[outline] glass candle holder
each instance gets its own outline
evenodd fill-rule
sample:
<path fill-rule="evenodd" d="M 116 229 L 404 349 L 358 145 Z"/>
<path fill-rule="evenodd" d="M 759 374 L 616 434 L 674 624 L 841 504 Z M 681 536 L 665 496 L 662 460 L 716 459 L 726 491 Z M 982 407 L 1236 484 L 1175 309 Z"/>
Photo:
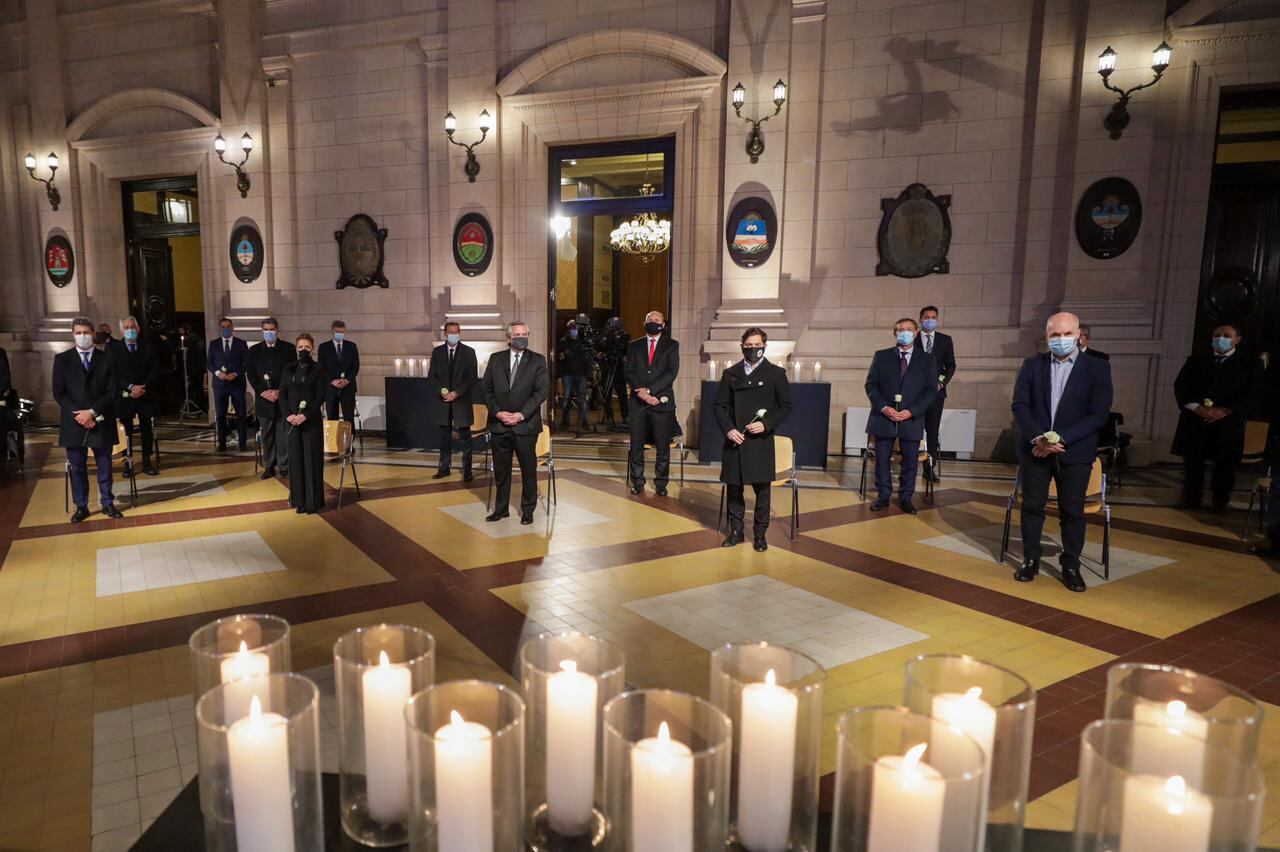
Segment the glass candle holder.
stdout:
<path fill-rule="evenodd" d="M 1260 729 L 1265 711 L 1263 705 L 1247 693 L 1224 681 L 1186 669 L 1154 664 L 1124 663 L 1109 668 L 1104 719 L 1129 719 L 1152 727 L 1137 729 L 1137 740 L 1134 745 L 1135 769 L 1152 774 L 1181 775 L 1192 788 L 1198 786 L 1204 768 L 1199 740 L 1232 753 L 1246 766 L 1257 762 Z"/>
<path fill-rule="evenodd" d="M 986 781 L 985 852 L 1017 852 L 1022 849 L 1036 706 L 1036 691 L 1025 679 L 1010 670 L 963 655 L 925 655 L 909 661 L 906 666 L 905 704 L 909 709 L 960 729 L 976 741 L 984 753 Z"/>
<path fill-rule="evenodd" d="M 348 837 L 367 846 L 400 845 L 408 841 L 409 785 L 405 707 L 410 696 L 434 683 L 435 640 L 428 632 L 411 626 L 383 624 L 351 631 L 336 640 L 333 652 L 339 723 L 341 824 Z"/>
<path fill-rule="evenodd" d="M 1147 737 L 1160 727 L 1127 720 L 1099 720 L 1086 727 L 1081 738 L 1080 769 L 1073 852 L 1136 852 L 1149 849 L 1158 852 L 1250 852 L 1255 849 L 1262 818 L 1263 778 L 1257 767 L 1240 760 L 1235 754 L 1196 738 L 1203 760 L 1200 783 L 1193 785 L 1182 775 L 1149 772 L 1141 752 Z"/>
<path fill-rule="evenodd" d="M 324 847 L 319 747 L 318 690 L 310 680 L 293 673 L 275 673 L 217 685 L 202 696 L 196 706 L 199 787 L 206 849 L 242 852 L 306 852 Z M 241 686 L 252 687 L 248 710 L 241 709 Z"/>
<path fill-rule="evenodd" d="M 733 762 L 730 793 L 730 848 L 758 852 L 802 852 L 816 847 L 819 749 L 821 737 L 822 701 L 826 672 L 813 658 L 792 649 L 766 643 L 722 645 L 711 653 L 710 701 L 730 718 L 733 726 Z"/>
<path fill-rule="evenodd" d="M 527 704 L 526 765 L 526 792 L 530 814 L 525 840 L 534 852 L 552 852 L 570 845 L 574 848 L 592 848 L 602 843 L 607 825 L 601 809 L 603 800 L 601 731 L 604 706 L 625 689 L 625 656 L 620 649 L 602 640 L 576 632 L 542 633 L 525 641 L 520 652 L 523 692 Z"/>
<path fill-rule="evenodd" d="M 608 703 L 604 711 L 606 813 L 610 826 L 604 847 L 615 852 L 697 852 L 724 848 L 728 828 L 728 794 L 732 753 L 732 723 L 722 711 L 702 699 L 680 692 L 658 689 L 629 690 Z"/>
<path fill-rule="evenodd" d="M 402 375 L 403 363 L 403 358 L 394 358 L 395 377 L 399 377 Z"/>
<path fill-rule="evenodd" d="M 845 713 L 837 723 L 838 756 L 833 821 L 833 852 L 903 852 L 917 849 L 941 852 L 972 852 L 980 847 L 985 756 L 972 737 L 927 716 L 897 707 L 861 707 Z"/>
<path fill-rule="evenodd" d="M 419 358 L 419 367 L 420 371 L 419 375 L 423 377 L 427 377 L 429 369 L 429 358 L 425 357 Z"/>
<path fill-rule="evenodd" d="M 791 383 L 800 383 L 802 367 L 800 360 L 792 360 L 791 365 Z"/>
<path fill-rule="evenodd" d="M 822 366 L 821 362 L 815 361 L 813 367 L 813 381 L 816 383 L 821 383 L 822 379 Z"/>
<path fill-rule="evenodd" d="M 240 614 L 215 620 L 196 630 L 189 639 L 192 661 L 193 683 L 193 701 L 197 703 L 205 693 L 220 684 L 268 674 L 289 672 L 291 668 L 290 627 L 288 622 L 276 616 L 261 614 Z M 231 689 L 228 699 L 241 716 L 248 713 L 249 692 L 245 686 Z"/>
<path fill-rule="evenodd" d="M 718 362 L 715 360 L 708 360 L 708 381 L 719 381 L 718 368 Z"/>
<path fill-rule="evenodd" d="M 413 695 L 405 710 L 409 728 L 410 786 L 410 847 L 413 852 L 520 852 L 523 848 L 524 796 L 524 703 L 516 692 L 499 684 L 470 680 L 433 685 Z"/>

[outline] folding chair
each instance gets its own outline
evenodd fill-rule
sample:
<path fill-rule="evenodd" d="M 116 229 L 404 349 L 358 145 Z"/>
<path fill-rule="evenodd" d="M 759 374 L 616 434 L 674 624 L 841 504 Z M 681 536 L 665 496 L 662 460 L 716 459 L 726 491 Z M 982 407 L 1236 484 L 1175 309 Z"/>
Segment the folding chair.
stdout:
<path fill-rule="evenodd" d="M 1256 502 L 1259 507 L 1259 533 L 1264 532 L 1268 498 L 1273 472 L 1270 466 L 1266 465 L 1269 424 L 1263 421 L 1248 421 L 1246 425 L 1245 444 L 1240 464 L 1257 464 L 1262 465 L 1259 475 L 1255 479 L 1250 497 L 1250 502 L 1240 540 L 1247 540 Z M 1273 439 L 1280 442 L 1280 434 Z"/>
<path fill-rule="evenodd" d="M 484 443 L 484 458 L 481 467 L 486 470 L 492 479 L 492 469 L 490 457 L 490 448 L 491 438 L 488 427 L 489 412 L 486 404 L 472 404 L 473 423 L 471 429 L 473 445 L 473 455 L 476 440 L 483 439 Z"/>
<path fill-rule="evenodd" d="M 361 496 L 354 451 L 355 444 L 353 434 L 352 424 L 343 419 L 338 420 L 324 420 L 324 450 L 326 455 L 336 455 L 341 464 L 337 506 L 341 508 L 345 486 L 345 475 L 347 468 L 351 468 L 358 500 Z"/>
<path fill-rule="evenodd" d="M 1101 458 L 1095 458 L 1092 465 L 1089 481 L 1086 490 L 1084 512 L 1086 516 L 1093 514 L 1101 514 L 1104 520 L 1103 527 L 1102 561 L 1103 573 L 1100 574 L 1082 559 L 1080 564 L 1095 575 L 1105 580 L 1109 580 L 1110 538 L 1111 516 L 1110 508 L 1106 498 L 1107 479 Z M 1020 473 L 1015 476 L 1014 486 L 1007 503 L 1000 554 L 996 561 L 1002 565 L 1010 544 L 1012 513 L 1015 503 L 1021 508 Z M 1049 485 L 1049 495 L 1045 512 L 1057 502 L 1056 482 L 1051 479 Z"/>
<path fill-rule="evenodd" d="M 150 417 L 153 437 L 153 447 L 155 463 L 155 467 L 158 472 L 161 468 L 161 464 L 160 460 L 161 452 L 161 447 L 157 421 L 154 415 Z"/>
<path fill-rule="evenodd" d="M 113 466 L 116 458 L 122 459 L 125 476 L 129 482 L 130 500 L 130 506 L 134 508 L 137 504 L 137 494 L 136 479 L 132 461 L 132 445 L 130 436 L 126 434 L 122 423 L 117 420 L 117 443 L 112 449 L 111 457 Z M 69 499 L 71 475 L 71 466 L 69 462 L 64 462 L 64 512 L 69 513 Z"/>
<path fill-rule="evenodd" d="M 364 431 L 362 425 L 362 420 L 358 404 L 358 397 L 357 400 L 353 405 L 353 417 L 355 424 L 355 434 L 358 438 L 359 442 L 360 453 L 364 455 Z"/>
<path fill-rule="evenodd" d="M 792 438 L 775 434 L 774 441 L 775 465 L 775 478 L 771 484 L 776 485 L 791 486 L 791 524 L 788 538 L 794 542 L 799 525 L 798 520 L 798 480 L 796 476 L 796 457 Z M 720 505 L 717 518 L 717 533 L 721 530 L 727 512 L 726 501 L 726 486 L 722 484 L 720 496 Z"/>
<path fill-rule="evenodd" d="M 549 490 L 545 507 L 548 514 L 552 505 L 558 505 L 556 490 L 555 470 L 550 426 L 544 424 L 536 442 L 535 449 L 536 460 L 535 473 L 536 478 L 538 468 L 545 467 L 549 474 Z M 486 462 L 490 473 L 486 499 L 486 507 L 490 507 L 493 502 L 494 482 L 492 460 L 486 450 Z M 496 511 L 497 507 L 492 507 L 492 511 Z"/>
<path fill-rule="evenodd" d="M 859 491 L 860 497 L 865 500 L 866 496 L 868 462 L 875 459 L 875 437 L 868 435 L 867 449 L 863 455 Z M 924 499 L 930 506 L 934 505 L 934 484 L 931 478 L 925 477 L 917 477 L 924 479 Z M 929 460 L 929 455 L 922 441 L 921 447 L 917 455 L 916 465 L 922 464 Z M 901 447 L 899 441 L 895 446 L 898 455 L 901 456 Z M 900 462 L 905 464 L 905 458 Z"/>
<path fill-rule="evenodd" d="M 261 429 L 255 430 L 254 443 L 254 473 L 257 474 L 260 468 L 265 470 L 265 463 L 263 453 L 263 435 Z"/>
<path fill-rule="evenodd" d="M 678 453 L 679 463 L 679 482 L 682 487 L 685 485 L 685 462 L 689 453 L 684 444 L 684 438 L 683 433 L 673 436 L 670 442 L 670 447 Z M 623 478 L 624 485 L 629 490 L 631 484 L 630 479 L 629 468 L 626 468 L 626 472 Z M 646 449 L 656 446 L 651 442 L 647 442 L 643 445 Z"/>

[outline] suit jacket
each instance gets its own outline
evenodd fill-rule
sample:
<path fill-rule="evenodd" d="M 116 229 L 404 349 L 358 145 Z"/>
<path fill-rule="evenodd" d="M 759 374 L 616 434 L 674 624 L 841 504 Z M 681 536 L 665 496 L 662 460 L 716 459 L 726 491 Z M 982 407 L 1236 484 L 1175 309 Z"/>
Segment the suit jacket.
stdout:
<path fill-rule="evenodd" d="M 580 337 L 576 339 L 567 335 L 558 342 L 558 354 L 559 368 L 558 373 L 562 376 L 585 376 L 589 374 L 593 357 L 593 352 L 590 346 Z"/>
<path fill-rule="evenodd" d="M 939 370 L 932 355 L 925 352 L 918 340 L 913 347 L 905 377 L 901 374 L 899 350 L 897 346 L 875 352 L 864 387 L 871 404 L 866 430 L 867 434 L 882 438 L 898 438 L 905 441 L 921 441 L 924 433 L 924 414 L 936 399 Z M 914 417 L 896 424 L 881 412 L 886 405 L 901 410 L 909 410 Z M 900 403 L 893 401 L 898 394 L 903 398 Z"/>
<path fill-rule="evenodd" d="M 792 408 L 786 370 L 763 358 L 748 376 L 742 360 L 729 367 L 722 375 L 714 405 L 715 418 L 725 440 L 720 481 L 736 485 L 771 482 L 776 477 L 776 471 L 773 436 L 776 430 L 790 415 Z M 765 425 L 763 434 L 749 434 L 745 428 L 755 418 Z M 746 438 L 742 445 L 735 444 L 726 437 L 733 428 L 743 432 Z M 757 414 L 763 408 L 765 415 Z"/>
<path fill-rule="evenodd" d="M 113 340 L 107 347 L 106 353 L 113 359 L 113 367 L 119 390 L 116 395 L 115 416 L 123 420 L 131 420 L 135 414 L 141 417 L 150 417 L 152 409 L 152 399 L 160 390 L 160 359 L 156 347 L 150 342 L 139 340 L 135 344 L 135 351 L 130 352 L 127 343 L 122 340 Z M 146 394 L 134 400 L 130 395 L 129 385 L 140 385 L 146 386 Z"/>
<path fill-rule="evenodd" d="M 460 342 L 456 347 L 452 370 L 449 364 L 447 343 L 433 348 L 428 371 L 428 378 L 433 379 L 439 388 L 457 392 L 457 399 L 451 403 L 442 403 L 436 409 L 436 424 L 443 426 L 449 425 L 469 427 L 473 425 L 472 392 L 477 379 L 478 365 L 476 353 L 472 347 Z"/>
<path fill-rule="evenodd" d="M 489 410 L 488 429 L 495 433 L 512 432 L 517 435 L 539 435 L 542 429 L 541 406 L 548 396 L 550 384 L 546 360 L 541 354 L 526 349 L 521 356 L 521 364 L 513 385 L 510 376 L 510 349 L 494 352 L 490 357 L 484 377 L 484 392 L 486 404 Z M 521 412 L 525 419 L 512 428 L 503 424 L 495 417 L 498 411 Z"/>
<path fill-rule="evenodd" d="M 322 418 L 327 384 L 323 369 L 317 364 L 313 362 L 307 365 L 295 360 L 285 366 L 280 385 L 280 407 L 284 415 L 304 414 L 307 418 L 300 428 L 305 431 L 322 430 Z"/>
<path fill-rule="evenodd" d="M 52 374 L 52 393 L 60 408 L 59 444 L 64 447 L 113 447 L 117 442 L 117 429 L 113 418 L 113 407 L 118 388 L 112 357 L 102 351 L 92 350 L 89 370 L 85 370 L 79 353 L 74 347 L 55 355 Z M 73 411 L 90 409 L 103 419 L 86 435 L 86 430 L 75 421 Z"/>
<path fill-rule="evenodd" d="M 237 337 L 232 337 L 230 353 L 224 351 L 223 339 L 219 336 L 209 342 L 206 366 L 211 375 L 211 385 L 214 390 L 220 389 L 226 385 L 244 387 L 246 371 L 248 364 L 248 346 L 245 340 Z M 217 377 L 218 371 L 235 373 L 237 378 L 229 383 Z"/>
<path fill-rule="evenodd" d="M 356 377 L 360 368 L 358 348 L 356 344 L 348 339 L 343 341 L 341 357 L 338 356 L 336 344 L 331 340 L 319 344 L 317 348 L 317 359 L 325 374 L 325 384 L 335 379 L 344 378 L 351 382 L 343 391 L 355 394 L 357 388 Z"/>
<path fill-rule="evenodd" d="M 280 416 L 281 408 L 279 402 L 273 403 L 261 397 L 264 390 L 280 390 L 286 366 L 296 361 L 296 349 L 294 344 L 277 339 L 276 344 L 271 348 L 264 342 L 258 342 L 249 348 L 247 360 L 247 372 L 248 380 L 255 392 L 255 412 L 259 417 L 274 418 Z"/>
<path fill-rule="evenodd" d="M 943 386 L 936 391 L 936 399 L 945 399 L 947 394 L 947 387 L 956 372 L 956 365 L 953 340 L 950 335 L 934 331 L 933 336 L 934 340 L 931 354 L 937 368 L 936 375 L 943 377 L 936 382 Z M 917 337 L 916 347 L 924 351 L 923 341 L 926 333 L 921 332 Z"/>
<path fill-rule="evenodd" d="M 1110 355 L 1099 350 L 1091 346 L 1090 346 L 1084 350 L 1085 354 L 1100 359 L 1109 361 Z"/>
<path fill-rule="evenodd" d="M 1113 400 L 1113 388 L 1109 361 L 1077 354 L 1054 418 L 1050 417 L 1052 389 L 1049 352 L 1025 359 L 1016 380 L 1012 403 L 1012 410 L 1018 431 L 1017 450 L 1020 457 L 1030 457 L 1032 442 L 1047 431 L 1057 431 L 1066 449 L 1060 458 L 1065 463 L 1091 463 L 1096 455 L 1099 431 L 1107 421 Z"/>
<path fill-rule="evenodd" d="M 652 395 L 661 399 L 665 395 L 669 400 L 650 407 L 654 411 L 674 411 L 676 406 L 673 386 L 679 371 L 679 343 L 666 334 L 658 337 L 652 363 L 648 360 L 648 336 L 642 337 L 631 342 L 628 346 L 625 373 L 626 380 L 631 389 L 633 397 L 637 388 L 647 388 Z"/>
<path fill-rule="evenodd" d="M 1178 455 L 1186 455 L 1191 447 L 1200 445 L 1207 436 L 1225 453 L 1242 453 L 1249 408 L 1262 378 L 1261 363 L 1257 356 L 1237 350 L 1219 365 L 1211 353 L 1189 356 L 1174 382 L 1175 397 L 1180 410 L 1179 420 L 1175 433 L 1172 451 Z M 1217 406 L 1231 409 L 1231 414 L 1211 425 L 1184 407 L 1191 403 L 1201 403 L 1208 398 Z"/>

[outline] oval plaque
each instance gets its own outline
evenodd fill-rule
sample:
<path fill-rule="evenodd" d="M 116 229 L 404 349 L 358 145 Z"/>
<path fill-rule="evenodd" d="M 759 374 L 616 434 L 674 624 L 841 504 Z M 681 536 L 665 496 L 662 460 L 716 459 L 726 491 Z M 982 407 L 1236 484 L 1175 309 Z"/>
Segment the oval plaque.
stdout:
<path fill-rule="evenodd" d="M 375 221 L 366 214 L 356 214 L 349 219 L 344 230 L 334 232 L 339 248 L 340 276 L 336 284 L 338 290 L 350 286 L 361 288 L 376 286 L 385 288 L 389 286 L 387 278 L 383 275 L 384 243 L 387 236 L 387 229 L 379 229 Z"/>
<path fill-rule="evenodd" d="M 1142 206 L 1138 192 L 1132 183 L 1121 177 L 1108 177 L 1095 182 L 1085 191 L 1078 205 L 1075 223 L 1078 243 L 1085 253 L 1097 259 L 1109 259 L 1119 256 L 1133 244 L 1139 231 L 1142 217 Z"/>
<path fill-rule="evenodd" d="M 880 260 L 876 268 L 876 275 L 891 275 L 907 278 L 921 277 L 933 273 L 949 273 L 949 261 L 947 257 L 952 231 L 948 212 L 950 195 L 936 196 L 922 182 L 908 185 L 897 198 L 882 198 L 881 205 L 883 215 L 878 234 L 877 245 Z"/>
<path fill-rule="evenodd" d="M 749 197 L 738 202 L 731 211 L 726 224 L 726 239 L 729 255 L 735 264 L 744 268 L 752 268 L 763 265 L 770 257 L 776 243 L 777 233 L 776 213 L 769 201 L 760 197 Z"/>
<path fill-rule="evenodd" d="M 251 283 L 259 277 L 262 271 L 265 258 L 262 238 L 255 226 L 248 224 L 242 224 L 233 229 L 229 243 L 229 252 L 232 269 L 238 280 L 244 283 Z"/>
<path fill-rule="evenodd" d="M 44 251 L 44 262 L 46 273 L 53 285 L 60 288 L 68 285 L 73 278 L 75 265 L 74 251 L 68 239 L 63 234 L 52 234 L 48 237 Z"/>
<path fill-rule="evenodd" d="M 472 277 L 483 274 L 490 264 L 493 255 L 494 239 L 492 229 L 486 218 L 480 213 L 473 212 L 462 215 L 456 224 L 453 239 L 453 255 L 458 269 L 465 275 Z"/>

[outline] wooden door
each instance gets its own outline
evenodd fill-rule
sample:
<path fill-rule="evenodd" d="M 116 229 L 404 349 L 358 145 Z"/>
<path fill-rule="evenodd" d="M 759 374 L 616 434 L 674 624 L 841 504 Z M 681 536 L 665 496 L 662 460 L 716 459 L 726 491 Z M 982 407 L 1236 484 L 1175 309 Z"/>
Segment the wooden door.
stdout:
<path fill-rule="evenodd" d="M 620 307 L 619 315 L 629 336 L 634 339 L 644 335 L 644 317 L 649 311 L 658 310 L 667 314 L 669 282 L 669 257 L 665 252 L 654 257 L 647 263 L 637 256 L 619 252 L 619 268 L 618 283 Z"/>

